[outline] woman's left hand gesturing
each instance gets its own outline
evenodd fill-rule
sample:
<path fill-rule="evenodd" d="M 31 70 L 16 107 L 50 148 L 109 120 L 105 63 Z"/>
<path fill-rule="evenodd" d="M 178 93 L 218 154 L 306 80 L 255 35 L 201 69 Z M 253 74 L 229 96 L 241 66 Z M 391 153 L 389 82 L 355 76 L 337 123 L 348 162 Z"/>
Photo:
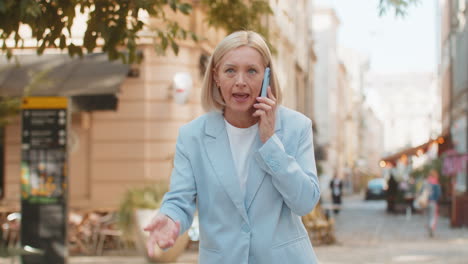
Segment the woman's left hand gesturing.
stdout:
<path fill-rule="evenodd" d="M 264 143 L 273 135 L 275 130 L 276 112 L 276 99 L 273 94 L 270 85 L 268 88 L 267 97 L 257 97 L 258 102 L 252 106 L 257 110 L 253 114 L 254 117 L 259 117 L 259 132 L 261 141 Z"/>

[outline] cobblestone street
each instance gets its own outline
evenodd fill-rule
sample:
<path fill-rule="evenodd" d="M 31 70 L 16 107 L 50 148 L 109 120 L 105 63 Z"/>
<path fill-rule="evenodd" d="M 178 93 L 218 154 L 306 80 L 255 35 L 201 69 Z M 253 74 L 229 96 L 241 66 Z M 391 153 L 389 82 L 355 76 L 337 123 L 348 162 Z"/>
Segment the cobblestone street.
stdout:
<path fill-rule="evenodd" d="M 437 230 L 434 238 L 429 238 L 424 227 L 426 217 L 420 214 L 406 215 L 390 215 L 385 212 L 386 206 L 385 201 L 364 201 L 360 195 L 359 196 L 345 197 L 342 211 L 336 218 L 336 235 L 338 241 L 337 245 L 316 247 L 316 252 L 321 264 L 348 263 L 364 264 L 369 263 L 468 263 L 468 228 L 449 228 L 449 218 L 441 217 L 437 226 Z"/>
<path fill-rule="evenodd" d="M 390 215 L 385 212 L 386 206 L 385 201 L 364 201 L 361 196 L 345 197 L 342 210 L 336 218 L 336 236 L 339 243 L 329 246 L 316 246 L 315 250 L 321 264 L 393 264 L 405 263 L 446 264 L 468 264 L 468 228 L 449 228 L 449 218 L 441 217 L 437 227 L 437 231 L 434 238 L 429 238 L 424 228 L 425 216 L 420 214 L 406 215 Z M 69 263 L 74 264 L 97 263 L 108 264 L 112 263 L 119 264 L 142 264 L 147 262 L 141 257 L 73 257 Z M 189 251 L 178 259 L 178 264 L 192 264 L 197 263 L 197 252 Z"/>
<path fill-rule="evenodd" d="M 437 231 L 434 238 L 429 238 L 424 228 L 425 216 L 420 214 L 406 215 L 390 215 L 385 212 L 386 201 L 364 201 L 361 196 L 344 197 L 343 208 L 339 215 L 335 217 L 336 223 L 336 236 L 338 241 L 335 245 L 327 246 L 314 246 L 320 264 L 382 264 L 416 263 L 435 264 L 468 264 L 468 228 L 449 228 L 449 218 L 441 217 L 437 227 Z M 146 264 L 145 258 L 138 256 L 104 256 L 102 257 L 71 257 L 69 263 L 74 264 Z M 187 251 L 178 259 L 177 264 L 197 264 L 197 251 Z"/>
<path fill-rule="evenodd" d="M 338 243 L 331 246 L 316 246 L 315 250 L 321 264 L 339 264 L 343 263 L 358 264 L 402 263 L 449 264 L 468 264 L 468 228 L 449 228 L 449 218 L 441 217 L 434 238 L 429 238 L 424 228 L 425 216 L 420 214 L 414 214 L 410 217 L 406 215 L 390 215 L 385 212 L 386 201 L 364 201 L 361 196 L 351 196 L 344 199 L 343 209 L 336 218 L 336 235 Z M 146 263 L 142 257 L 99 257 L 93 258 L 81 257 L 71 258 L 71 264 L 99 263 L 126 263 L 139 264 Z M 196 263 L 197 253 L 189 251 L 180 258 L 177 263 L 191 264 Z"/>

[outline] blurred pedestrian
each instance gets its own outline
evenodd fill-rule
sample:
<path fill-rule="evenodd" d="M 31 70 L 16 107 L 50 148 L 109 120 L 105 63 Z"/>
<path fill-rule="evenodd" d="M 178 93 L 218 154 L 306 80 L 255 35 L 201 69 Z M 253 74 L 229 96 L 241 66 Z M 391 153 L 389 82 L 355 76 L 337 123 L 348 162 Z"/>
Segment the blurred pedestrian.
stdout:
<path fill-rule="evenodd" d="M 391 213 L 395 213 L 396 211 L 395 206 L 397 198 L 398 190 L 398 183 L 393 174 L 394 173 L 390 173 L 390 175 L 389 179 L 387 183 L 387 192 L 386 196 L 387 204 L 387 212 Z"/>
<path fill-rule="evenodd" d="M 342 180 L 335 174 L 331 181 L 330 182 L 330 187 L 332 196 L 333 210 L 335 214 L 338 214 L 340 211 L 342 200 L 342 191 L 343 187 Z"/>
<path fill-rule="evenodd" d="M 433 237 L 435 232 L 439 214 L 439 206 L 438 202 L 441 196 L 441 187 L 439 181 L 439 175 L 438 170 L 432 169 L 429 173 L 427 180 L 425 184 L 429 188 L 429 192 L 427 210 L 428 221 L 427 226 L 428 233 L 430 237 Z"/>
<path fill-rule="evenodd" d="M 174 165 L 171 177 L 170 191 L 166 194 L 159 212 L 145 229 L 151 233 L 147 244 L 149 256 L 153 254 L 155 244 L 164 249 L 171 247 L 179 234 L 184 233 L 192 224 L 194 212 L 198 207 L 200 237 L 199 248 L 199 264 L 232 264 L 245 263 L 268 264 L 299 263 L 318 263 L 306 230 L 300 217 L 307 214 L 316 206 L 320 196 L 319 185 L 315 163 L 311 120 L 301 114 L 280 105 L 281 96 L 277 73 L 267 44 L 259 34 L 251 31 L 237 31 L 224 38 L 216 47 L 207 67 L 202 87 L 202 103 L 207 113 L 180 128 L 177 141 Z M 271 69 L 271 80 L 266 97 L 259 97 L 266 67 Z"/>

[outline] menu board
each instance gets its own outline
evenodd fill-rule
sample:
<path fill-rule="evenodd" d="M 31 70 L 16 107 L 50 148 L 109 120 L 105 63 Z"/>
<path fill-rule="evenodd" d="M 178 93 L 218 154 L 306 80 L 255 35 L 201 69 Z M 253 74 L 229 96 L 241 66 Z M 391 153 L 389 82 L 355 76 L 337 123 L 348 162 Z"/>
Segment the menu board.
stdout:
<path fill-rule="evenodd" d="M 21 256 L 24 264 L 43 263 L 65 263 L 66 251 L 67 165 L 67 98 L 59 97 L 28 97 L 23 99 L 22 105 L 21 180 L 21 202 L 22 208 L 21 231 L 21 242 L 23 246 L 29 246 L 42 250 L 45 254 L 34 254 Z"/>

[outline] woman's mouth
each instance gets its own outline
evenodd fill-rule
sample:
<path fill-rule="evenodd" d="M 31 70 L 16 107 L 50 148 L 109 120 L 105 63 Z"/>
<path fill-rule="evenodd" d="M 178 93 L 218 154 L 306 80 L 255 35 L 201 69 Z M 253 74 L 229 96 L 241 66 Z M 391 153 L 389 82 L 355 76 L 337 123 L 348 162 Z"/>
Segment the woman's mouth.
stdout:
<path fill-rule="evenodd" d="M 245 93 L 233 93 L 232 96 L 236 102 L 241 103 L 247 102 L 250 96 L 249 94 Z"/>

